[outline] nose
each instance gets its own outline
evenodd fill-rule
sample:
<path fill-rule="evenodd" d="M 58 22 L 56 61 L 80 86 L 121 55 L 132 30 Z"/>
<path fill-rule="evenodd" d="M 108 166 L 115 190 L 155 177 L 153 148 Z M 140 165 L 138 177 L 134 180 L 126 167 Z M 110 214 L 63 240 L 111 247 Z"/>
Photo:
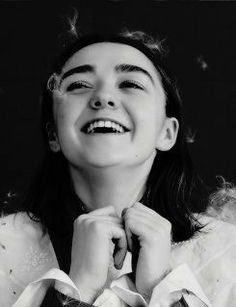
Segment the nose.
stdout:
<path fill-rule="evenodd" d="M 117 107 L 117 102 L 116 104 L 115 99 L 110 97 L 110 94 L 109 96 L 105 95 L 94 95 L 94 96 L 90 98 L 90 102 L 89 103 L 91 108 L 95 110 L 97 110 L 105 108 L 116 109 Z"/>

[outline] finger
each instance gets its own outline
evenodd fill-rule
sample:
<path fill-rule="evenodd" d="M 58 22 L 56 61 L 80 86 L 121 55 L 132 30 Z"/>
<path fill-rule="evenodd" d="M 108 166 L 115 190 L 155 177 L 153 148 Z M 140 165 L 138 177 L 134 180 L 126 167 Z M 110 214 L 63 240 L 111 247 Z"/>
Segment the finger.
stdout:
<path fill-rule="evenodd" d="M 124 226 L 127 239 L 128 243 L 129 250 L 132 251 L 132 233 L 128 226 L 127 224 L 126 226 L 126 220 L 125 222 L 126 216 L 126 214 L 129 208 L 124 208 L 122 211 L 121 215 L 123 222 Z"/>
<path fill-rule="evenodd" d="M 153 225 L 148 221 L 144 221 L 140 220 L 130 219 L 125 222 L 125 228 L 126 234 L 127 232 L 130 237 L 130 233 L 132 234 L 131 238 L 132 244 L 132 252 L 133 250 L 133 236 L 137 236 L 140 241 L 141 242 L 152 246 L 157 243 L 161 240 L 166 240 L 168 243 L 171 239 L 171 233 L 170 229 L 166 227 L 162 227 L 161 225 Z"/>
<path fill-rule="evenodd" d="M 93 216 L 105 215 L 114 216 L 118 216 L 114 207 L 112 206 L 109 206 L 101 208 L 91 211 L 90 213 L 87 214 Z"/>
<path fill-rule="evenodd" d="M 108 215 L 102 216 L 97 215 L 99 216 L 86 214 L 79 216 L 74 222 L 74 226 L 76 227 L 82 224 L 89 226 L 90 224 L 97 223 L 113 223 L 123 227 L 123 223 L 121 219 L 119 217 L 111 216 L 106 216 Z"/>
<path fill-rule="evenodd" d="M 125 231 L 127 239 L 129 249 L 131 252 L 133 248 L 132 235 L 131 229 L 129 227 L 127 223 L 125 223 Z"/>
<path fill-rule="evenodd" d="M 122 219 L 125 215 L 128 209 L 129 208 L 124 208 L 121 213 L 121 214 Z"/>
<path fill-rule="evenodd" d="M 120 238 L 119 240 L 115 239 L 115 243 L 114 258 L 114 265 L 119 271 L 122 268 L 124 260 L 126 256 L 127 250 L 127 240 L 125 235 L 124 233 L 124 237 Z"/>
<path fill-rule="evenodd" d="M 127 241 L 125 231 L 121 228 L 116 227 L 112 227 L 110 231 L 111 238 L 115 245 L 114 254 L 113 252 L 114 258 L 114 264 L 117 269 L 120 269 L 123 265 L 124 260 L 127 252 Z"/>
<path fill-rule="evenodd" d="M 132 223 L 135 227 L 139 233 L 136 234 L 142 233 L 142 229 L 141 231 L 142 226 L 146 227 L 146 228 L 154 231 L 159 229 L 168 230 L 170 229 L 169 224 L 170 226 L 170 222 L 167 220 L 160 220 L 160 219 L 153 216 L 148 215 L 141 212 L 135 212 L 133 211 L 129 213 L 125 219 L 125 221 L 132 221 Z"/>
<path fill-rule="evenodd" d="M 124 222 L 125 220 L 130 219 L 134 220 L 138 223 L 142 223 L 146 221 L 151 224 L 155 225 L 160 223 L 158 218 L 156 218 L 156 217 L 141 211 L 139 211 L 133 208 L 131 208 L 127 210 L 125 215 L 123 217 Z"/>
<path fill-rule="evenodd" d="M 124 216 L 124 226 L 127 238 L 128 244 L 129 247 L 132 252 L 133 250 L 133 237 L 136 236 L 141 239 L 145 234 L 146 233 L 151 231 L 155 229 L 155 226 L 151 225 L 150 221 L 145 216 L 135 213 L 134 213 L 130 208 Z"/>
<path fill-rule="evenodd" d="M 154 210 L 146 206 L 139 202 L 137 202 L 130 208 L 132 208 L 140 212 L 143 212 L 145 215 L 145 213 L 148 214 L 157 218 L 158 216 L 161 219 L 165 219 Z"/>
<path fill-rule="evenodd" d="M 149 228 L 153 228 L 153 231 L 156 227 L 160 227 L 167 230 L 171 230 L 171 223 L 166 219 L 161 216 L 151 209 L 144 206 L 143 205 L 139 206 L 140 203 L 136 203 L 135 205 L 130 208 L 127 209 L 123 215 L 123 218 L 127 219 L 131 219 L 136 221 L 135 225 L 141 225 L 146 223 Z M 138 232 L 138 227 L 136 227 Z"/>
<path fill-rule="evenodd" d="M 86 221 L 91 222 L 97 222 L 95 221 L 102 222 L 109 222 L 117 224 L 122 225 L 122 221 L 119 217 L 109 216 L 104 215 L 106 216 L 101 215 L 103 216 L 88 216 L 86 219 Z"/>
<path fill-rule="evenodd" d="M 125 208 L 122 212 L 122 218 L 129 217 L 137 217 L 135 216 L 142 218 L 142 219 L 146 219 L 150 220 L 157 221 L 158 217 L 158 214 L 154 211 L 148 208 L 144 208 L 138 207 L 140 206 L 136 204 L 129 208 Z M 144 207 L 143 204 L 142 207 Z"/>

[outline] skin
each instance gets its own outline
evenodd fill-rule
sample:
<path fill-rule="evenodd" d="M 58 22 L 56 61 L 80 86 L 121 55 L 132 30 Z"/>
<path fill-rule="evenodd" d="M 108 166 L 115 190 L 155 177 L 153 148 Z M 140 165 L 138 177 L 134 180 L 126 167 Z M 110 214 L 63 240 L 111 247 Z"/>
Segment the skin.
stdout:
<path fill-rule="evenodd" d="M 54 151 L 61 150 L 67 159 L 75 191 L 91 210 L 90 213 L 79 216 L 75 221 L 72 248 L 70 276 L 80 290 L 84 302 L 92 303 L 106 282 L 111 256 L 116 242 L 117 252 L 114 257 L 114 264 L 117 269 L 121 268 L 128 248 L 133 251 L 132 233 L 138 238 L 140 247 L 136 271 L 135 283 L 138 292 L 147 297 L 168 268 L 170 253 L 171 226 L 169 222 L 154 211 L 138 202 L 144 191 L 146 180 L 156 154 L 156 148 L 160 150 L 169 150 L 175 143 L 178 130 L 178 121 L 174 118 L 167 118 L 165 110 L 165 95 L 158 72 L 150 60 L 138 50 L 130 46 L 117 43 L 96 43 L 77 51 L 64 65 L 61 76 L 63 80 L 53 94 L 57 149 L 51 147 Z M 128 132 L 121 134 L 108 133 L 104 134 L 100 133 L 88 134 L 81 131 L 82 127 L 90 120 L 104 118 L 117 121 L 128 128 Z M 89 65 L 91 71 L 82 72 L 65 77 L 70 70 L 84 65 Z M 142 69 L 137 71 L 126 71 L 119 69 L 123 64 L 136 66 Z M 71 91 L 69 86 L 77 81 L 77 88 Z"/>

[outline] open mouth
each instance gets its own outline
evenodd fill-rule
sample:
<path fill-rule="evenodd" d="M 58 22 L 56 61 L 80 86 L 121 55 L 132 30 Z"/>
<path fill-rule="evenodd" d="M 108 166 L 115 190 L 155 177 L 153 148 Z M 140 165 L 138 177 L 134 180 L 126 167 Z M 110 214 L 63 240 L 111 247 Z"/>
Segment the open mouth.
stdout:
<path fill-rule="evenodd" d="M 100 133 L 111 133 L 122 134 L 126 132 L 130 131 L 128 128 L 121 124 L 115 121 L 111 120 L 107 120 L 97 119 L 99 120 L 94 120 L 87 123 L 82 127 L 81 131 L 87 134 Z"/>

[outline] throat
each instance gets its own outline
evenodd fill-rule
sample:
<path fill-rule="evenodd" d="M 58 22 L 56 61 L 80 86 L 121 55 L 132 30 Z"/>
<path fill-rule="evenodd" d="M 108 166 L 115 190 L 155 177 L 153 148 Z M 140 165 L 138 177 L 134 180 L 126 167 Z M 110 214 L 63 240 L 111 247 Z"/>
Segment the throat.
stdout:
<path fill-rule="evenodd" d="M 123 209 L 132 206 L 133 204 L 141 199 L 145 191 L 147 176 L 147 174 L 141 176 L 136 176 L 130 172 L 120 172 L 116 171 L 115 173 L 108 174 L 107 171 L 104 175 L 102 172 L 91 174 L 91 172 L 82 175 L 82 177 L 80 173 L 73 173 L 72 171 L 72 176 L 76 194 L 78 195 L 82 202 L 86 204 L 90 211 L 105 207 L 109 206 L 113 206 L 116 210 L 117 214 L 120 215 Z"/>

